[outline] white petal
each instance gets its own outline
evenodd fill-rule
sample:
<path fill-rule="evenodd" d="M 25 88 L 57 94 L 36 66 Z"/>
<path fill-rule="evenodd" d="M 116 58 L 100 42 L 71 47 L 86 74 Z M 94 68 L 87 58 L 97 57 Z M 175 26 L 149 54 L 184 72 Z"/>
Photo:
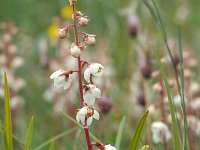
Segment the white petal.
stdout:
<path fill-rule="evenodd" d="M 64 89 L 68 89 L 71 85 L 72 80 L 70 76 L 67 81 L 66 83 L 65 81 Z"/>
<path fill-rule="evenodd" d="M 105 145 L 105 149 L 103 150 L 118 150 L 116 148 L 109 144 L 110 145 Z"/>
<path fill-rule="evenodd" d="M 94 111 L 93 118 L 96 118 L 94 119 L 99 120 L 100 116 L 98 112 L 95 110 Z"/>
<path fill-rule="evenodd" d="M 90 77 L 91 73 L 90 72 L 90 68 L 89 67 L 87 68 L 86 69 L 84 73 L 84 78 L 86 82 L 90 83 Z"/>
<path fill-rule="evenodd" d="M 92 116 L 91 118 L 90 116 L 87 120 L 87 126 L 90 126 L 93 120 Z"/>
<path fill-rule="evenodd" d="M 81 108 L 79 112 L 81 114 L 79 115 L 85 116 L 87 113 L 87 107 L 82 107 L 84 108 Z"/>
<path fill-rule="evenodd" d="M 64 70 L 61 69 L 56 71 L 50 76 L 50 79 L 54 79 L 58 77 L 59 76 L 64 73 Z"/>
<path fill-rule="evenodd" d="M 95 76 L 100 77 L 103 75 L 103 70 L 104 68 L 101 64 L 97 63 L 94 63 L 90 64 L 90 66 L 91 74 Z"/>
<path fill-rule="evenodd" d="M 85 124 L 85 116 L 81 116 L 81 121 L 84 126 Z"/>
<path fill-rule="evenodd" d="M 88 92 L 84 95 L 84 102 L 89 105 L 93 105 L 95 102 L 95 98 L 92 93 Z"/>
<path fill-rule="evenodd" d="M 54 79 L 54 86 L 58 88 L 60 88 L 64 86 L 66 82 L 65 81 L 65 77 L 64 76 L 60 76 Z"/>
<path fill-rule="evenodd" d="M 76 119 L 78 123 L 80 122 L 81 118 L 81 117 L 79 113 L 80 112 L 77 112 Z"/>
<path fill-rule="evenodd" d="M 94 97 L 99 98 L 101 98 L 101 93 L 100 89 L 99 89 L 95 87 L 96 88 L 92 89 L 92 93 Z"/>

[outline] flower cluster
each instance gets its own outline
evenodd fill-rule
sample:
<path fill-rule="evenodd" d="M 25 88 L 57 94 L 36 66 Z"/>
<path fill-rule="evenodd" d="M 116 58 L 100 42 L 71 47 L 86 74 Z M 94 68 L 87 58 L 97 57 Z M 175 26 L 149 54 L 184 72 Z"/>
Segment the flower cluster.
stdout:
<path fill-rule="evenodd" d="M 3 73 L 4 71 L 5 70 L 9 79 L 9 83 L 14 83 L 16 84 L 11 84 L 9 85 L 11 93 L 11 110 L 16 112 L 20 110 L 24 105 L 24 99 L 18 94 L 25 85 L 26 84 L 24 80 L 20 77 L 16 76 L 16 74 L 15 73 L 18 68 L 22 67 L 24 63 L 24 59 L 23 58 L 19 56 L 19 54 L 17 50 L 17 44 L 14 43 L 17 32 L 18 34 L 18 29 L 13 23 L 9 22 L 1 22 L 0 25 L 0 32 L 2 33 L 0 37 L 0 72 Z M 3 98 L 4 96 L 4 91 L 3 89 L 4 87 L 3 82 L 4 84 L 3 78 L 3 74 L 0 74 L 0 98 Z"/>
<path fill-rule="evenodd" d="M 78 32 L 78 28 L 77 30 L 78 25 L 81 26 L 85 26 L 87 25 L 89 21 L 88 16 L 86 16 L 81 12 L 76 10 L 75 6 L 76 0 L 70 0 L 69 2 L 73 9 L 73 19 L 74 23 L 73 24 L 61 29 L 58 29 L 58 34 L 60 38 L 61 39 L 65 38 L 70 37 L 70 30 L 74 29 L 74 35 L 75 41 L 71 44 L 70 53 L 72 57 L 77 58 L 78 64 L 78 69 L 76 70 L 66 70 L 60 69 L 54 72 L 50 77 L 50 79 L 54 80 L 54 86 L 57 88 L 62 88 L 66 90 L 69 89 L 70 86 L 72 82 L 76 78 L 72 79 L 72 74 L 77 73 L 78 75 L 78 79 L 80 98 L 81 108 L 77 110 L 76 118 L 77 122 L 81 122 L 84 127 L 87 142 L 88 150 L 92 150 L 92 147 L 95 146 L 101 150 L 115 150 L 117 149 L 110 145 L 99 144 L 96 145 L 91 143 L 88 130 L 88 128 L 91 124 L 93 120 L 93 118 L 97 120 L 99 120 L 100 116 L 98 112 L 95 110 L 94 105 L 97 98 L 101 98 L 101 93 L 100 89 L 96 86 L 93 80 L 94 78 L 98 77 L 102 77 L 104 71 L 104 67 L 101 64 L 97 63 L 90 63 L 86 61 L 81 59 L 81 56 L 87 46 L 95 46 L 95 35 L 82 32 Z M 82 74 L 82 72 L 85 68 L 84 75 L 85 83 L 83 83 Z M 82 40 L 78 40 L 81 36 Z"/>

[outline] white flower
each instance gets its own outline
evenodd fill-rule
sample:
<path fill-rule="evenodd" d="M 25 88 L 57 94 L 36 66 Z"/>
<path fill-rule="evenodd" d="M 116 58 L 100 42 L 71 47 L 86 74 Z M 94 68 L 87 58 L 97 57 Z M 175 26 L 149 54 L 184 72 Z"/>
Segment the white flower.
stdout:
<path fill-rule="evenodd" d="M 95 98 L 101 98 L 101 92 L 95 85 L 91 84 L 87 85 L 86 85 L 84 89 L 84 102 L 88 105 L 93 105 L 95 102 Z"/>
<path fill-rule="evenodd" d="M 167 143 L 169 140 L 170 140 L 172 136 L 170 131 L 168 127 L 165 123 L 157 121 L 158 122 L 153 122 L 151 126 L 151 130 L 153 135 L 153 142 L 157 144 L 160 143 L 164 143 L 164 141 L 165 139 Z"/>
<path fill-rule="evenodd" d="M 118 150 L 116 148 L 109 144 L 110 145 L 105 145 L 105 146 L 104 150 Z"/>
<path fill-rule="evenodd" d="M 100 117 L 98 112 L 95 110 L 87 106 L 86 106 L 82 108 L 77 112 L 76 117 L 77 122 L 78 122 L 82 121 L 80 122 L 85 126 L 90 126 L 93 120 L 94 117 L 96 120 L 99 120 L 99 116 Z"/>
<path fill-rule="evenodd" d="M 101 77 L 103 74 L 104 67 L 100 64 L 98 63 L 91 63 L 86 69 L 84 73 L 84 78 L 89 84 L 90 82 L 90 76 L 92 75 L 97 77 Z"/>
<path fill-rule="evenodd" d="M 58 70 L 51 75 L 50 78 L 50 79 L 54 79 L 54 85 L 56 88 L 60 88 L 63 87 L 64 89 L 68 89 L 70 87 L 72 80 L 70 75 L 65 75 L 63 74 L 65 71 L 61 69 L 59 70 Z"/>
<path fill-rule="evenodd" d="M 198 98 L 194 99 L 194 100 L 190 102 L 190 106 L 192 109 L 197 111 L 200 110 L 200 98 Z"/>
<path fill-rule="evenodd" d="M 81 53 L 81 49 L 74 43 L 72 43 L 71 48 L 71 55 L 76 58 L 80 57 Z"/>

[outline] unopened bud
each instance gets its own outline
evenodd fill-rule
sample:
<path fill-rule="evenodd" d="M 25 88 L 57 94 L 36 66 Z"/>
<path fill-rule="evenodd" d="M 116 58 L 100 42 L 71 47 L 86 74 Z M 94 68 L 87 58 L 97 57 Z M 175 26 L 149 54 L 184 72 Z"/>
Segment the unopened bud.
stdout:
<path fill-rule="evenodd" d="M 95 36 L 97 35 L 86 35 L 84 39 L 85 44 L 88 46 L 95 46 Z"/>
<path fill-rule="evenodd" d="M 78 1 L 76 0 L 69 0 L 69 2 L 71 6 L 76 2 Z"/>
<path fill-rule="evenodd" d="M 71 45 L 71 55 L 76 58 L 80 57 L 81 53 L 81 49 L 74 43 Z"/>
<path fill-rule="evenodd" d="M 79 17 L 78 20 L 79 25 L 82 26 L 86 26 L 88 24 L 89 20 L 87 17 Z"/>
<path fill-rule="evenodd" d="M 68 34 L 67 33 L 65 29 L 65 28 L 61 29 L 58 29 L 58 31 L 60 39 L 62 39 L 66 38 Z"/>

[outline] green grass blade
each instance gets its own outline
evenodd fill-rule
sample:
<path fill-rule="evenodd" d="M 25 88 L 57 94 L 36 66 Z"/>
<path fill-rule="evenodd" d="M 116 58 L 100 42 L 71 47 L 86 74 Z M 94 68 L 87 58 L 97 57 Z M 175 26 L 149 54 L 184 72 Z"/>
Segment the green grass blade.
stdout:
<path fill-rule="evenodd" d="M 184 130 L 183 145 L 183 150 L 187 150 L 187 143 L 188 139 L 187 139 L 188 137 L 188 133 L 187 135 L 188 129 L 187 119 L 186 116 L 187 116 L 186 113 L 185 98 L 185 94 L 184 96 L 185 90 L 184 92 L 185 87 L 184 80 L 183 62 L 182 48 L 181 39 L 181 34 L 180 27 L 178 31 L 179 35 L 179 46 L 180 62 L 180 68 L 181 84 L 181 104 L 183 117 L 184 125 Z"/>
<path fill-rule="evenodd" d="M 54 150 L 54 140 L 51 141 L 53 142 L 51 142 L 49 150 Z"/>
<path fill-rule="evenodd" d="M 141 136 L 142 130 L 143 128 L 149 112 L 148 110 L 142 117 L 137 127 L 136 131 L 134 135 L 130 149 L 131 150 L 138 150 L 139 142 Z"/>
<path fill-rule="evenodd" d="M 64 132 L 57 135 L 51 138 L 45 142 L 33 149 L 36 150 L 40 150 L 44 148 L 46 146 L 47 146 L 53 142 L 51 141 L 55 141 L 71 133 L 76 130 L 77 130 L 76 126 L 75 128 L 73 128 Z"/>
<path fill-rule="evenodd" d="M 34 117 L 32 115 L 31 121 L 30 121 L 28 129 L 26 138 L 25 149 L 23 150 L 30 150 L 32 140 L 33 128 L 34 121 Z"/>
<path fill-rule="evenodd" d="M 115 143 L 115 147 L 119 150 L 120 149 L 120 145 L 123 132 L 125 124 L 126 118 L 125 116 L 124 116 L 121 121 L 119 126 L 116 139 Z"/>
<path fill-rule="evenodd" d="M 85 128 L 74 119 L 68 115 L 66 113 L 62 112 L 65 117 L 66 117 L 73 122 L 78 125 L 79 128 L 83 129 Z M 100 141 L 95 135 L 90 132 L 88 133 L 90 133 L 90 137 L 95 141 L 101 142 Z"/>
<path fill-rule="evenodd" d="M 5 126 L 4 131 L 4 150 L 13 150 L 12 132 L 12 123 L 11 118 L 10 103 L 10 99 L 9 90 L 7 78 L 5 71 L 4 74 L 4 91 L 5 89 L 4 98 L 5 96 L 4 101 L 4 128 Z"/>
<path fill-rule="evenodd" d="M 163 78 L 164 85 L 167 95 L 169 102 L 170 112 L 172 121 L 172 125 L 173 141 L 174 144 L 173 145 L 175 150 L 179 150 L 181 149 L 180 142 L 181 141 L 180 138 L 179 127 L 178 122 L 176 116 L 176 110 L 174 105 L 172 93 L 169 86 L 166 75 L 166 72 L 164 71 L 164 67 L 161 65 L 159 57 L 157 53 L 156 54 L 157 60 L 159 63 L 160 70 Z"/>

